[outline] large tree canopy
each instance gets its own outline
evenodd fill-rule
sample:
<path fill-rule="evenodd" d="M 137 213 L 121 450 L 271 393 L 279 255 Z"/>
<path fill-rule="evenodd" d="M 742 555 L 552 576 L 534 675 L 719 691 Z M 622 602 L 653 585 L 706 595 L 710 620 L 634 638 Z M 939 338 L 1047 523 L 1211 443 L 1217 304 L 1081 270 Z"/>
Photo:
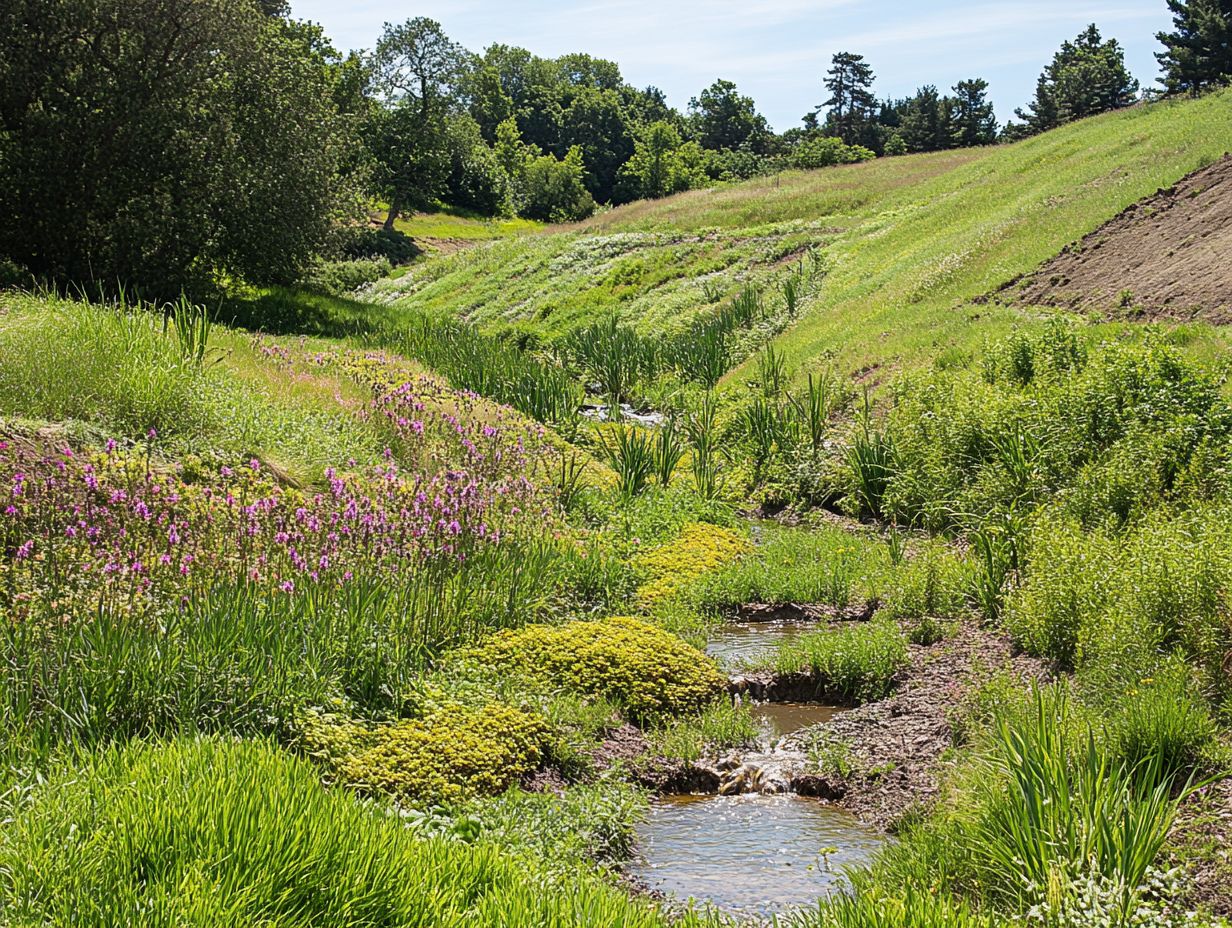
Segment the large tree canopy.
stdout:
<path fill-rule="evenodd" d="M 331 73 L 319 50 L 308 47 L 306 33 L 265 12 L 252 0 L 8 0 L 0 9 L 0 237 L 0 250 L 37 273 L 67 282 L 130 283 L 156 295 L 202 286 L 224 271 L 256 282 L 292 280 L 328 240 L 344 201 L 345 122 L 332 97 Z"/>

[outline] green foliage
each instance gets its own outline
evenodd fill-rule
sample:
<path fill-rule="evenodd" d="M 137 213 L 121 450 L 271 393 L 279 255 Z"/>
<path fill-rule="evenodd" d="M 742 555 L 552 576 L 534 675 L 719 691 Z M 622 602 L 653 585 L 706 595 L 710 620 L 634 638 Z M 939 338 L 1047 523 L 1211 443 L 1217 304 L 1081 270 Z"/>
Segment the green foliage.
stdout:
<path fill-rule="evenodd" d="M 881 611 L 889 617 L 901 620 L 911 620 L 929 618 L 954 618 L 965 609 L 966 597 L 971 582 L 969 564 L 951 548 L 940 542 L 927 542 L 913 556 L 894 571 L 887 582 Z"/>
<path fill-rule="evenodd" d="M 658 457 L 654 438 L 645 429 L 618 425 L 613 428 L 597 432 L 596 437 L 602 454 L 617 475 L 619 492 L 628 499 L 642 494 L 655 472 Z"/>
<path fill-rule="evenodd" d="M 885 562 L 881 547 L 869 539 L 858 538 L 838 527 L 820 526 L 807 529 L 765 529 L 765 536 L 752 554 L 700 580 L 691 594 L 704 606 L 719 609 L 750 603 L 822 603 L 841 608 L 876 596 Z"/>
<path fill-rule="evenodd" d="M 687 595 L 694 584 L 700 579 L 728 565 L 740 562 L 753 548 L 741 534 L 732 530 L 702 522 L 694 522 L 683 525 L 678 536 L 667 543 L 638 554 L 633 565 L 647 579 L 638 590 L 638 602 L 644 606 L 652 606 Z"/>
<path fill-rule="evenodd" d="M 669 633 L 634 618 L 616 617 L 601 620 L 571 622 L 558 627 L 534 626 L 498 634 L 470 654 L 477 660 L 497 668 L 511 668 L 574 692 L 598 695 L 615 700 L 635 717 L 642 719 L 699 708 L 710 701 L 723 687 L 724 679 L 710 659 Z"/>
<path fill-rule="evenodd" d="M 1174 659 L 1163 664 L 1152 677 L 1143 678 L 1125 694 L 1115 700 L 1116 706 L 1109 720 L 1108 749 L 1133 768 L 1156 760 L 1167 777 L 1190 774 L 1211 759 L 1218 731 L 1209 706 L 1203 698 L 1191 671 L 1182 660 Z"/>
<path fill-rule="evenodd" d="M 598 384 L 602 394 L 607 398 L 611 415 L 617 418 L 620 402 L 630 398 L 639 381 L 653 377 L 658 371 L 658 353 L 656 345 L 652 341 L 640 338 L 632 329 L 622 325 L 615 314 L 608 318 L 574 331 L 558 344 L 562 354 Z"/>
<path fill-rule="evenodd" d="M 695 714 L 664 719 L 648 735 L 653 756 L 686 763 L 694 762 L 704 756 L 712 756 L 715 752 L 730 748 L 752 745 L 757 741 L 759 730 L 748 706 L 734 703 L 730 698 L 722 697 Z"/>
<path fill-rule="evenodd" d="M 883 698 L 893 691 L 896 676 L 907 663 L 906 641 L 897 626 L 889 621 L 873 621 L 806 634 L 781 646 L 771 660 L 774 671 L 784 674 L 807 674 L 813 679 L 821 693 L 858 704 Z"/>
<path fill-rule="evenodd" d="M 1165 72 L 1163 81 L 1169 92 L 1196 94 L 1206 89 L 1228 83 L 1232 76 L 1232 15 L 1226 2 L 1206 0 L 1168 0 L 1168 7 L 1173 19 L 1173 31 L 1156 33 L 1156 39 L 1164 44 L 1165 50 L 1155 54 Z"/>
<path fill-rule="evenodd" d="M 790 161 L 793 167 L 806 170 L 816 169 L 841 164 L 849 164 L 872 160 L 875 156 L 874 152 L 860 145 L 845 145 L 841 139 L 821 135 L 801 141 L 793 147 L 790 154 Z"/>
<path fill-rule="evenodd" d="M 990 350 L 983 378 L 961 371 L 941 371 L 909 382 L 900 389 L 883 431 L 894 452 L 886 470 L 874 470 L 884 481 L 865 491 L 863 456 L 851 451 L 851 477 L 861 501 L 881 491 L 881 511 L 935 528 L 971 521 L 965 514 L 1019 510 L 1056 495 L 1089 524 L 1118 523 L 1186 489 L 1181 478 L 1203 443 L 1223 440 L 1232 424 L 1232 416 L 1212 373 L 1156 338 L 1133 344 L 1103 344 L 1089 351 L 1069 325 L 1057 322 L 1034 334 L 1016 333 Z M 852 448 L 870 444 L 858 428 Z"/>
<path fill-rule="evenodd" d="M 1058 878 L 1092 871 L 1123 881 L 1122 918 L 1134 910 L 1138 890 L 1162 846 L 1175 815 L 1178 799 L 1171 795 L 1174 783 L 1156 755 L 1137 765 L 1112 760 L 1100 749 L 1091 730 L 1072 740 L 1058 720 L 1067 717 L 1064 696 L 1057 691 L 1037 691 L 1034 711 L 1012 720 L 1001 719 L 968 784 L 974 789 L 972 818 L 963 837 L 973 876 L 991 897 L 1026 908 Z"/>
<path fill-rule="evenodd" d="M 402 325 L 390 328 L 380 337 L 405 355 L 423 362 L 446 377 L 457 388 L 471 390 L 510 405 L 542 422 L 555 425 L 567 436 L 575 432 L 581 400 L 581 390 L 567 372 L 552 364 L 541 361 L 516 347 L 479 332 L 475 327 L 459 321 L 434 319 L 425 314 L 407 317 Z"/>
<path fill-rule="evenodd" d="M 1128 533 L 1088 532 L 1071 520 L 1044 517 L 1031 535 L 1029 567 L 1025 583 L 1010 597 L 1005 614 L 1006 626 L 1027 650 L 1096 676 L 1107 686 L 1154 676 L 1162 655 L 1178 649 L 1201 670 L 1204 686 L 1215 696 L 1227 694 L 1227 680 L 1220 666 L 1232 645 L 1232 633 L 1223 614 L 1223 593 L 1232 570 L 1227 554 L 1231 518 L 1224 508 L 1202 507 L 1189 514 L 1157 513 Z"/>
<path fill-rule="evenodd" d="M 388 258 L 382 257 L 373 257 L 324 262 L 315 265 L 303 282 L 304 286 L 312 291 L 332 296 L 339 296 L 356 290 L 389 275 L 393 268 Z"/>
<path fill-rule="evenodd" d="M 596 203 L 584 184 L 585 170 L 581 150 L 575 146 L 569 149 L 564 159 L 559 160 L 551 155 L 539 155 L 526 161 L 517 178 L 518 190 L 517 196 L 518 214 L 527 218 L 556 223 L 574 221 L 586 218 L 593 213 Z"/>
<path fill-rule="evenodd" d="M 60 3 L 53 12 L 34 0 L 7 5 L 0 25 L 0 109 L 4 123 L 0 149 L 6 180 L 0 195 L 0 251 L 41 276 L 68 283 L 135 287 L 148 297 L 174 298 L 183 290 L 212 288 L 219 272 L 259 283 L 292 281 L 333 238 L 336 220 L 352 211 L 343 173 L 349 139 L 335 100 L 328 45 L 313 47 L 306 33 L 283 20 L 262 16 L 250 0 L 196 0 L 174 11 L 156 0 Z"/>
<path fill-rule="evenodd" d="M 350 796 L 322 789 L 315 769 L 260 742 L 201 740 L 110 749 L 39 788 L 10 822 L 0 842 L 0 868 L 8 875 L 0 889 L 0 904 L 8 916 L 33 924 L 169 924 L 199 926 L 276 924 L 289 926 L 328 925 L 350 928 L 380 924 L 525 928 L 618 924 L 639 928 L 665 926 L 664 917 L 596 878 L 574 871 L 560 892 L 543 892 L 543 871 L 527 857 L 509 858 L 493 844 L 420 838 L 400 820 L 355 802 Z"/>
<path fill-rule="evenodd" d="M 899 888 L 858 885 L 853 895 L 837 895 L 821 904 L 817 912 L 800 916 L 796 921 L 787 923 L 802 928 L 912 928 L 993 928 L 993 919 L 974 912 L 960 900 L 911 887 Z"/>
<path fill-rule="evenodd" d="M 506 705 L 489 704 L 475 709 L 447 703 L 421 718 L 372 724 L 328 714 L 307 713 L 298 723 L 302 750 L 325 764 L 334 779 L 362 791 L 384 793 L 431 805 L 453 803 L 478 796 L 498 794 L 539 767 L 547 752 L 549 728 L 543 719 Z"/>
<path fill-rule="evenodd" d="M 54 420 L 81 419 L 133 438 L 143 437 L 152 430 L 166 438 L 209 431 L 214 413 L 206 395 L 211 387 L 196 358 L 196 341 L 186 350 L 176 336 L 167 334 L 156 314 L 124 302 L 102 307 L 58 301 L 0 329 L 0 407 L 8 415 L 41 417 Z M 186 332 L 193 331 L 185 318 Z"/>
<path fill-rule="evenodd" d="M 1073 41 L 1066 41 L 1039 78 L 1034 99 L 1029 105 L 1029 113 L 1018 109 L 1015 114 L 1024 121 L 1026 132 L 1042 132 L 1068 122 L 1129 105 L 1136 99 L 1140 84 L 1126 70 L 1123 50 L 1115 38 L 1104 41 L 1093 23 Z"/>

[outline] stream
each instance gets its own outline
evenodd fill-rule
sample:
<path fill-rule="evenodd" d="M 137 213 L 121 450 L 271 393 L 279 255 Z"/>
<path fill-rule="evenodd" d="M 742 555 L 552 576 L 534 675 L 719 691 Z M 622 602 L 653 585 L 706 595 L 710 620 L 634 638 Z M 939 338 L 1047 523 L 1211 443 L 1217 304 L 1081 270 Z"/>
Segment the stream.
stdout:
<path fill-rule="evenodd" d="M 734 916 L 763 919 L 816 904 L 819 899 L 844 888 L 843 869 L 869 863 L 886 838 L 839 807 L 790 792 L 793 776 L 806 760 L 799 747 L 783 741 L 788 735 L 830 721 L 842 708 L 807 702 L 759 702 L 750 706 L 762 732 L 758 747 L 707 762 L 716 773 L 720 794 L 662 796 L 653 802 L 647 818 L 638 828 L 638 854 L 626 869 L 646 887 L 684 901 L 710 904 Z M 817 628 L 817 622 L 804 619 L 734 620 L 715 629 L 705 650 L 731 672 L 776 646 Z"/>
<path fill-rule="evenodd" d="M 649 816 L 639 830 L 640 852 L 629 871 L 651 888 L 669 894 L 682 901 L 690 899 L 710 903 L 733 915 L 764 918 L 797 908 L 815 905 L 818 899 L 843 888 L 842 868 L 869 863 L 884 841 L 882 834 L 859 823 L 851 814 L 818 801 L 790 794 L 731 796 L 667 796 L 653 803 Z"/>

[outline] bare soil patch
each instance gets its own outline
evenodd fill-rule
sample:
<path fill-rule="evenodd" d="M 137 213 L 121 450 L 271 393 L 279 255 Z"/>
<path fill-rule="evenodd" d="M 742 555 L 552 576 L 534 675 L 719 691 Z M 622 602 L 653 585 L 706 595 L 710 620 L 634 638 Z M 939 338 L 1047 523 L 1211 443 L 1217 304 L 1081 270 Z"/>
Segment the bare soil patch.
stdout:
<path fill-rule="evenodd" d="M 1014 653 L 1005 635 L 967 623 L 955 636 L 932 646 L 910 646 L 910 661 L 893 696 L 839 714 L 825 726 L 830 735 L 850 746 L 851 776 L 816 775 L 794 785 L 797 791 L 835 800 L 867 823 L 890 831 L 908 814 L 931 803 L 938 794 L 944 754 L 955 742 L 952 722 L 965 697 L 993 673 L 1005 668 L 1025 683 L 1049 676 L 1043 661 Z"/>
<path fill-rule="evenodd" d="M 1183 178 L 1176 184 L 1138 202 L 1033 272 L 1007 285 L 995 298 L 1022 305 L 1059 307 L 1127 319 L 1188 321 L 1201 320 L 1217 324 L 1232 323 L 1232 154 Z"/>

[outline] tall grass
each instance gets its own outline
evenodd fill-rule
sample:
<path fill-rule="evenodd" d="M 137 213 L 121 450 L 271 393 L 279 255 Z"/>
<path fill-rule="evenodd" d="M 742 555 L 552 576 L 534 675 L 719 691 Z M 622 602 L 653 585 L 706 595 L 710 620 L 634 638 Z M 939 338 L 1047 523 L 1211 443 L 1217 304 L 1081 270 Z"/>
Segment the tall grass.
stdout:
<path fill-rule="evenodd" d="M 617 316 L 613 315 L 608 318 L 574 331 L 561 342 L 560 347 L 564 355 L 597 383 L 603 394 L 608 398 L 610 415 L 614 418 L 619 416 L 620 402 L 631 398 L 638 381 L 653 378 L 659 371 L 659 353 L 656 341 L 641 338 L 630 328 L 621 324 Z"/>
<path fill-rule="evenodd" d="M 369 712 L 400 712 L 418 676 L 445 649 L 475 640 L 494 629 L 521 625 L 543 614 L 555 567 L 549 551 L 541 545 L 514 545 L 479 554 L 451 572 L 405 569 L 396 581 L 375 575 L 356 579 L 339 588 L 306 586 L 290 595 L 257 584 L 217 586 L 167 610 L 158 620 L 139 620 L 121 608 L 103 607 L 92 616 L 53 622 L 40 615 L 0 626 L 0 730 L 14 766 L 51 755 L 63 744 L 90 745 L 148 735 L 201 731 L 287 736 L 296 711 L 343 695 Z"/>
<path fill-rule="evenodd" d="M 646 430 L 619 425 L 610 430 L 598 433 L 597 439 L 602 454 L 616 474 L 621 495 L 627 499 L 640 495 L 644 490 L 655 473 L 660 457 L 655 440 Z"/>
<path fill-rule="evenodd" d="M 993 898 L 1022 910 L 1039 901 L 1058 885 L 1093 871 L 1123 886 L 1118 925 L 1128 919 L 1137 905 L 1139 888 L 1160 852 L 1188 786 L 1174 796 L 1174 783 L 1156 754 L 1134 764 L 1117 760 L 1100 748 L 1091 729 L 1072 734 L 1062 722 L 1068 714 L 1061 689 L 1036 691 L 1033 710 L 1016 719 L 1000 719 L 971 781 L 978 795 L 969 830 L 963 833 L 975 880 L 987 887 Z"/>
<path fill-rule="evenodd" d="M 775 671 L 782 674 L 807 674 L 814 680 L 820 694 L 858 704 L 883 698 L 893 691 L 897 675 L 907 663 L 906 641 L 899 629 L 891 622 L 875 621 L 811 633 L 784 644 L 770 660 Z"/>
<path fill-rule="evenodd" d="M 109 750 L 40 788 L 7 826 L 0 840 L 0 906 L 9 918 L 26 924 L 215 926 L 265 924 L 359 928 L 376 925 L 489 926 L 531 928 L 604 924 L 656 928 L 667 923 L 654 909 L 589 875 L 578 875 L 553 892 L 544 892 L 542 871 L 528 868 L 528 861 L 504 856 L 492 843 L 420 839 L 398 819 L 360 804 L 344 793 L 322 790 L 315 769 L 264 744 L 206 739 Z"/>
<path fill-rule="evenodd" d="M 165 333 L 160 319 L 146 308 L 122 300 L 104 305 L 30 299 L 22 312 L 0 322 L 0 413 L 13 416 L 84 420 L 127 437 L 144 437 L 152 430 L 164 437 L 200 434 L 215 426 L 216 411 L 209 402 L 210 385 L 196 359 L 197 343 L 182 348 L 183 342 Z"/>
<path fill-rule="evenodd" d="M 554 364 L 540 360 L 512 345 L 484 334 L 466 323 L 414 315 L 400 325 L 390 327 L 378 337 L 408 357 L 421 361 L 441 374 L 457 388 L 469 390 L 505 403 L 542 422 L 555 426 L 568 436 L 576 433 L 582 389 L 568 373 Z"/>

